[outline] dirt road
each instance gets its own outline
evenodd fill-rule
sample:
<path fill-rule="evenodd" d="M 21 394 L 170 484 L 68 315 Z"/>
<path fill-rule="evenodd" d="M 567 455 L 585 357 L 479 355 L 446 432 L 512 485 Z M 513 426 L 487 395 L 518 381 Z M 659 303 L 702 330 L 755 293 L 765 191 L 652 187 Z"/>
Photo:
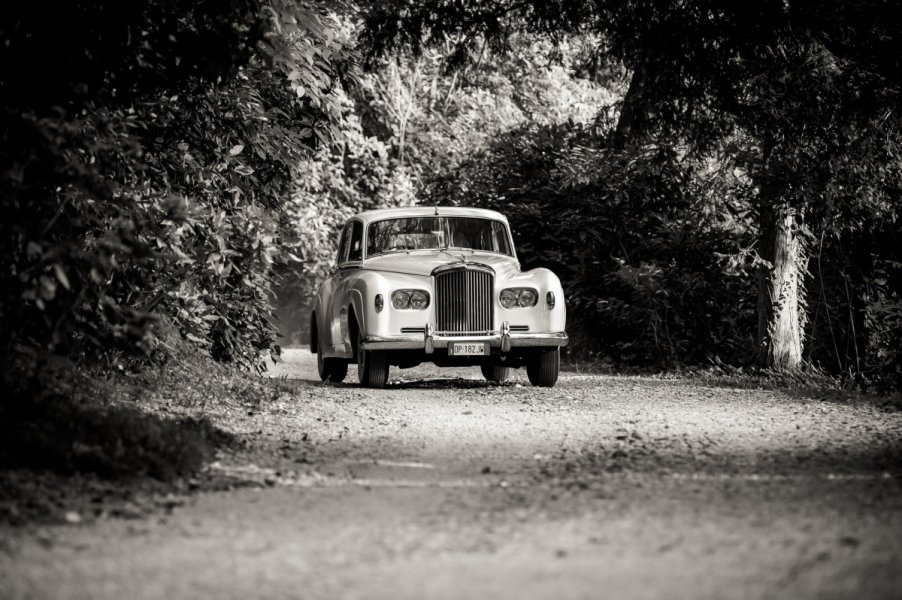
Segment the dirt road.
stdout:
<path fill-rule="evenodd" d="M 15 535 L 0 550 L 0 598 L 230 599 L 441 598 L 902 598 L 902 413 L 849 398 L 708 386 L 680 381 L 566 374 L 552 390 L 531 388 L 521 375 L 503 387 L 482 382 L 477 369 L 397 371 L 388 390 L 360 390 L 352 373 L 344 386 L 322 386 L 309 353 L 287 352 L 273 401 L 220 423 L 252 440 L 248 450 L 220 456 L 209 475 L 254 483 L 229 491 L 198 493 L 172 512 L 138 519 L 106 519 Z"/>

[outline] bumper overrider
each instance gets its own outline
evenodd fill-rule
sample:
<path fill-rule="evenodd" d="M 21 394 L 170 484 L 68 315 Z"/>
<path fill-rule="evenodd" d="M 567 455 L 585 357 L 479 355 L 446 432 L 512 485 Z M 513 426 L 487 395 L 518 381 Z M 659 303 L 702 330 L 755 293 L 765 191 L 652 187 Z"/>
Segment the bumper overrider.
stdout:
<path fill-rule="evenodd" d="M 569 338 L 566 332 L 536 333 L 511 333 L 508 322 L 503 322 L 500 331 L 469 333 L 456 333 L 434 332 L 431 324 L 426 325 L 424 333 L 393 336 L 365 336 L 361 343 L 361 348 L 365 350 L 424 350 L 426 354 L 432 354 L 436 348 L 446 348 L 455 342 L 473 342 L 488 343 L 491 348 L 500 348 L 501 352 L 508 352 L 511 348 L 534 347 L 562 347 L 568 344 Z"/>

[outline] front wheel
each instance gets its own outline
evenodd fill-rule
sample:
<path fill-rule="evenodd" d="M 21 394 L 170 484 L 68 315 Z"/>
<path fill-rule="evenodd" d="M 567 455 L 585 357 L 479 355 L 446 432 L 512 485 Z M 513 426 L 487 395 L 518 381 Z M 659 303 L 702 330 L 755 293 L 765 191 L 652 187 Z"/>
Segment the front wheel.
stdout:
<path fill-rule="evenodd" d="M 388 379 L 389 369 L 388 352 L 377 350 L 365 350 L 360 347 L 362 336 L 358 336 L 357 354 L 358 360 L 358 378 L 361 386 L 371 388 L 384 388 Z"/>
<path fill-rule="evenodd" d="M 506 382 L 510 376 L 511 368 L 489 364 L 480 365 L 482 374 L 487 381 L 502 383 Z"/>
<path fill-rule="evenodd" d="M 530 383 L 535 386 L 542 387 L 553 387 L 556 383 L 558 378 L 560 366 L 560 350 L 557 346 L 552 348 L 542 348 L 536 351 L 527 364 L 527 373 Z"/>

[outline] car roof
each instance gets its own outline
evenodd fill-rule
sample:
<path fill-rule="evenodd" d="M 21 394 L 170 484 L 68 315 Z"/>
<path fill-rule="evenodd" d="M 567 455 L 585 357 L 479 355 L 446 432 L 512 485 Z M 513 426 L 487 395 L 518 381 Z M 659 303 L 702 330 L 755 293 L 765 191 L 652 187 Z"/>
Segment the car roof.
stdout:
<path fill-rule="evenodd" d="M 486 218 L 507 222 L 507 218 L 502 214 L 496 211 L 486 209 L 466 207 L 432 207 L 421 206 L 417 207 L 403 207 L 372 210 L 359 213 L 354 217 L 362 220 L 365 224 L 389 218 L 418 217 L 439 215 L 440 216 L 452 216 Z"/>

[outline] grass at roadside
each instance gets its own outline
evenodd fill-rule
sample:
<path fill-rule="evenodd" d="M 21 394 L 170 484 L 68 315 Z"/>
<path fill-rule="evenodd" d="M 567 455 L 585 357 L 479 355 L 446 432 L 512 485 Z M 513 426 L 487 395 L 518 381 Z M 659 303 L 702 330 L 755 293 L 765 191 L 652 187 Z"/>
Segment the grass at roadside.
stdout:
<path fill-rule="evenodd" d="M 865 402 L 892 411 L 902 411 L 902 391 L 878 388 L 852 380 L 843 380 L 809 364 L 796 371 L 766 369 L 752 366 L 737 367 L 714 361 L 710 366 L 684 366 L 666 370 L 658 368 L 641 368 L 616 366 L 609 362 L 571 359 L 562 363 L 562 370 L 585 375 L 606 375 L 682 381 L 687 384 L 738 389 L 757 389 L 778 390 L 791 393 L 795 392 L 821 399 L 844 402 Z"/>
<path fill-rule="evenodd" d="M 135 516 L 155 506 L 172 504 L 173 497 L 197 488 L 200 470 L 221 451 L 241 447 L 242 439 L 227 429 L 228 413 L 262 404 L 273 391 L 256 376 L 234 371 L 195 353 L 182 352 L 162 368 L 147 368 L 133 372 L 117 369 L 89 372 L 73 369 L 7 378 L 0 391 L 0 523 L 16 525 L 47 522 L 77 521 L 105 514 Z"/>

